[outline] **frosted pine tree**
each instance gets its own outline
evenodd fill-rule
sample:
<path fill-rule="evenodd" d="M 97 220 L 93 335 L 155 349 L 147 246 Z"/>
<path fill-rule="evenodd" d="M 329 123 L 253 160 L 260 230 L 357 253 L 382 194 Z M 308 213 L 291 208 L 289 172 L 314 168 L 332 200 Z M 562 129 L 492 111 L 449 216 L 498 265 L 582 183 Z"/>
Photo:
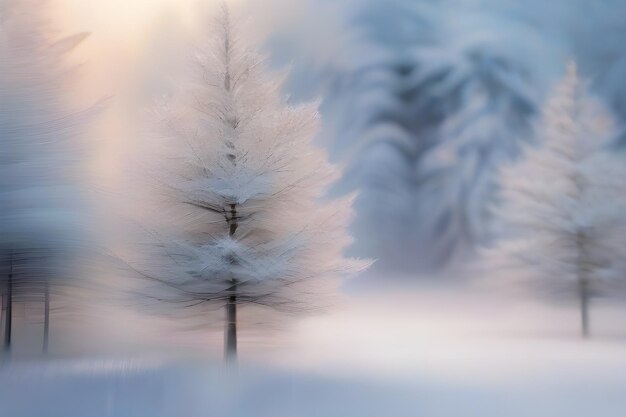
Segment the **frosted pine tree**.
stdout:
<path fill-rule="evenodd" d="M 620 158 L 609 154 L 606 146 L 615 136 L 610 115 L 602 105 L 587 95 L 584 83 L 580 80 L 573 63 L 568 66 L 566 78 L 560 83 L 547 103 L 538 130 L 540 146 L 528 147 L 521 162 L 503 169 L 501 181 L 502 193 L 502 204 L 497 210 L 501 241 L 486 253 L 500 279 L 515 278 L 527 283 L 534 289 L 557 296 L 577 297 L 580 303 L 582 335 L 589 336 L 589 302 L 594 297 L 624 290 L 626 247 L 626 222 L 623 215 L 626 204 L 626 171 Z"/>
<path fill-rule="evenodd" d="M 263 306 L 283 311 L 298 311 L 314 308 L 338 277 L 356 272 L 363 264 L 342 257 L 342 251 L 351 241 L 345 230 L 351 214 L 350 199 L 324 201 L 325 188 L 338 176 L 335 168 L 328 163 L 324 152 L 311 144 L 318 125 L 316 103 L 291 107 L 281 93 L 281 80 L 267 73 L 264 59 L 246 46 L 226 6 L 212 25 L 213 31 L 195 56 L 193 77 L 182 84 L 180 94 L 157 109 L 163 151 L 151 178 L 156 215 L 152 224 L 146 226 L 157 245 L 144 246 L 138 261 L 129 263 L 149 284 L 141 290 L 157 303 L 156 307 L 169 313 L 183 312 L 210 321 L 209 313 L 217 307 L 225 309 L 225 360 L 235 360 L 237 349 L 238 309 L 244 306 Z"/>
<path fill-rule="evenodd" d="M 0 156 L 0 293 L 3 299 L 4 347 L 7 352 L 11 346 L 13 303 L 23 301 L 42 302 L 44 315 L 43 349 L 47 351 L 50 316 L 50 295 L 61 281 L 74 276 L 76 255 L 85 243 L 80 225 L 84 207 L 77 180 L 79 163 L 84 156 L 84 147 L 80 144 L 78 127 L 89 112 L 72 112 L 64 101 L 68 78 L 73 72 L 64 60 L 67 53 L 85 38 L 84 34 L 57 39 L 42 16 L 42 1 L 30 1 L 2 0 L 0 4 L 0 143 L 2 149 Z"/>

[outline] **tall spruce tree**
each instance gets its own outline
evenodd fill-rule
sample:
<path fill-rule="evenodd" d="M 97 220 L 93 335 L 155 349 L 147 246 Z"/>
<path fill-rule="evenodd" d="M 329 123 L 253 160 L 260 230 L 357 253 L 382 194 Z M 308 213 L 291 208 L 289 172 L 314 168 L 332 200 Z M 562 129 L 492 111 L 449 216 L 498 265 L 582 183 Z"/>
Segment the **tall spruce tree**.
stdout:
<path fill-rule="evenodd" d="M 157 309 L 170 313 L 182 312 L 211 321 L 210 312 L 216 307 L 225 309 L 225 360 L 235 361 L 237 349 L 238 311 L 243 306 L 263 306 L 283 311 L 297 311 L 312 308 L 329 288 L 326 284 L 339 276 L 355 273 L 363 263 L 344 258 L 341 252 L 351 241 L 345 230 L 351 214 L 351 199 L 332 201 L 323 199 L 327 186 L 338 177 L 336 169 L 328 163 L 324 152 L 311 143 L 319 122 L 315 104 L 290 106 L 281 92 L 282 78 L 267 73 L 264 59 L 245 43 L 227 7 L 223 5 L 221 14 L 211 24 L 212 32 L 195 55 L 192 78 L 180 82 L 181 92 L 156 109 L 163 153 L 155 158 L 155 169 L 149 169 L 148 181 L 156 216 L 144 225 L 152 244 L 144 246 L 128 264 L 145 279 L 144 294 L 155 300 Z"/>

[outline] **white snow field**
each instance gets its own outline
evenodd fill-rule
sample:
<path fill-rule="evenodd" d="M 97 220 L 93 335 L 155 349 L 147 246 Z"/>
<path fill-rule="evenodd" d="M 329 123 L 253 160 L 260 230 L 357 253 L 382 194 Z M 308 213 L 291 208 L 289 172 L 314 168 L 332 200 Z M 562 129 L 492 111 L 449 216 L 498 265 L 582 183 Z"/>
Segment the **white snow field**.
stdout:
<path fill-rule="evenodd" d="M 626 339 L 621 328 L 626 321 L 623 307 L 600 303 L 591 310 L 593 339 L 585 341 L 578 338 L 576 306 L 550 307 L 536 303 L 501 300 L 488 303 L 481 297 L 469 297 L 465 294 L 437 296 L 431 292 L 420 295 L 397 295 L 393 297 L 356 297 L 340 311 L 306 320 L 270 348 L 258 349 L 242 343 L 240 366 L 236 380 L 226 374 L 219 362 L 200 359 L 170 359 L 166 356 L 101 357 L 88 359 L 15 360 L 4 364 L 0 371 L 0 417 L 193 417 L 197 416 L 304 417 L 366 417 L 370 416 L 453 417 L 623 417 L 626 409 Z"/>

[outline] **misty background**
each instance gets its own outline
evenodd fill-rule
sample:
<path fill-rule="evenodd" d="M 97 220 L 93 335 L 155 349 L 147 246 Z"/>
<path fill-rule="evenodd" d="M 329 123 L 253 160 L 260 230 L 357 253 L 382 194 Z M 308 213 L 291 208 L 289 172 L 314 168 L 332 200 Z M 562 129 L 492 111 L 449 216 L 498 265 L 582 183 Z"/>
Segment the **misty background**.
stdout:
<path fill-rule="evenodd" d="M 323 127 L 317 141 L 346 172 L 331 192 L 337 196 L 357 190 L 356 215 L 351 230 L 356 239 L 349 254 L 377 260 L 368 273 L 343 285 L 345 300 L 334 308 L 339 313 L 361 302 L 358 297 L 378 297 L 371 303 L 385 311 L 399 292 L 414 294 L 415 300 L 405 300 L 394 314 L 404 316 L 402 308 L 420 308 L 420 294 L 434 295 L 437 307 L 423 313 L 431 321 L 449 322 L 447 316 L 460 314 L 456 295 L 486 314 L 504 296 L 532 306 L 501 324 L 507 333 L 518 324 L 521 332 L 542 333 L 541 309 L 569 310 L 568 304 L 542 305 L 540 300 L 527 300 L 514 289 L 505 295 L 475 280 L 477 251 L 492 239 L 490 206 L 494 204 L 498 167 L 517 159 L 521 145 L 533 141 L 532 131 L 545 95 L 563 74 L 567 59 L 575 59 L 593 92 L 609 104 L 619 120 L 625 116 L 623 78 L 626 73 L 625 52 L 621 43 L 626 25 L 620 0 L 529 2 L 482 0 L 416 0 L 302 1 L 273 0 L 262 3 L 232 1 L 232 6 L 246 14 L 248 35 L 260 41 L 275 70 L 290 70 L 284 90 L 292 102 L 320 99 Z M 158 96 L 171 94 L 176 75 L 185 69 L 188 54 L 216 3 L 191 1 L 101 1 L 54 0 L 49 9 L 57 33 L 91 32 L 88 40 L 73 53 L 72 60 L 83 65 L 72 100 L 84 104 L 108 96 L 107 108 L 90 132 L 96 147 L 90 165 L 93 188 L 102 218 L 115 205 L 126 174 L 127 155 L 142 145 L 144 110 Z M 88 307 L 88 320 L 76 320 L 61 340 L 72 340 L 75 326 L 84 326 L 87 332 L 102 325 L 108 332 L 95 331 L 90 344 L 83 339 L 78 350 L 136 347 L 138 340 L 163 343 L 164 330 L 149 320 L 105 304 Z M 204 346 L 208 341 L 218 352 L 220 333 L 184 335 L 172 345 Z M 290 337 L 280 323 L 276 341 L 250 336 L 251 351 L 278 345 Z M 480 313 L 474 318 L 464 317 L 460 326 L 483 326 Z M 597 321 L 612 324 L 610 334 L 624 334 L 614 319 Z M 624 313 L 608 304 L 608 316 Z M 115 283 L 115 271 L 101 272 Z M 617 138 L 615 150 L 621 152 L 622 138 Z M 575 329 L 576 315 L 572 313 L 570 329 Z"/>

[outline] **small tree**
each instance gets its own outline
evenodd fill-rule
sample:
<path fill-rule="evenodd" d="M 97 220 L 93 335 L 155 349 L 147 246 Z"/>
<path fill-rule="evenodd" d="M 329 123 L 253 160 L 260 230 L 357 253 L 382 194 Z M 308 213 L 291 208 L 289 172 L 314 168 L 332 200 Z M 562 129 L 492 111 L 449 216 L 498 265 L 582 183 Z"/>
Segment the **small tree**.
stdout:
<path fill-rule="evenodd" d="M 264 60 L 245 45 L 238 33 L 227 8 L 223 6 L 222 14 L 214 23 L 214 32 L 197 54 L 193 63 L 194 75 L 176 99 L 156 109 L 161 121 L 160 135 L 165 139 L 165 155 L 157 159 L 158 164 L 150 181 L 156 188 L 156 221 L 150 227 L 159 244 L 146 247 L 139 254 L 143 260 L 128 263 L 154 286 L 143 289 L 162 307 L 168 300 L 175 309 L 203 314 L 218 305 L 225 309 L 225 359 L 235 361 L 237 348 L 237 309 L 244 305 L 256 305 L 291 311 L 311 308 L 314 295 L 323 293 L 328 289 L 323 283 L 335 276 L 355 272 L 361 265 L 342 256 L 342 250 L 351 242 L 345 230 L 350 214 L 350 200 L 322 201 L 326 188 L 336 177 L 336 171 L 327 161 L 324 153 L 311 144 L 318 122 L 316 105 L 289 106 L 280 93 L 281 79 L 272 78 L 266 72 Z"/>
<path fill-rule="evenodd" d="M 584 84 L 579 80 L 574 63 L 568 66 L 566 77 L 557 87 L 545 108 L 542 121 L 538 127 L 539 146 L 526 148 L 525 157 L 520 163 L 503 169 L 501 180 L 503 203 L 497 210 L 502 240 L 487 252 L 488 259 L 511 274 L 553 294 L 576 296 L 580 302 L 582 336 L 589 336 L 589 302 L 592 297 L 610 293 L 622 287 L 626 254 L 626 222 L 623 214 L 626 207 L 626 170 L 622 169 L 623 161 L 607 152 L 607 144 L 615 137 L 608 112 L 602 105 L 587 96 Z"/>
<path fill-rule="evenodd" d="M 11 344 L 13 301 L 42 301 L 44 308 L 43 350 L 47 351 L 49 330 L 51 287 L 72 274 L 76 252 L 84 243 L 80 237 L 81 202 L 76 169 L 84 154 L 78 140 L 77 129 L 87 112 L 71 112 L 63 101 L 67 80 L 73 71 L 63 62 L 65 55 L 85 38 L 85 33 L 56 40 L 41 15 L 42 2 L 6 0 L 0 4 L 0 109 L 0 144 L 2 151 L 0 158 L 0 292 L 3 296 L 4 313 L 4 349 L 9 352 Z"/>

